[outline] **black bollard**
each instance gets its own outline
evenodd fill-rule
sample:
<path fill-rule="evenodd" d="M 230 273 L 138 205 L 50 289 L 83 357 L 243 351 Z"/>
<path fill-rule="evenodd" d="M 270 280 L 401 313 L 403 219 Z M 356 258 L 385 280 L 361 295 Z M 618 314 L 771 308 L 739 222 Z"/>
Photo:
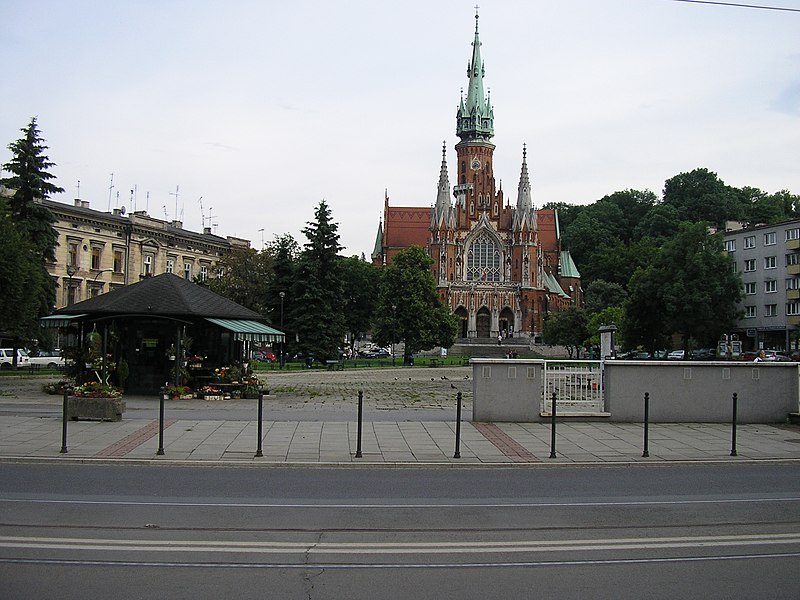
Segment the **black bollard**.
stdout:
<path fill-rule="evenodd" d="M 362 428 L 363 406 L 363 390 L 359 390 L 358 395 L 358 416 L 357 439 L 357 448 L 355 458 L 362 458 Z"/>
<path fill-rule="evenodd" d="M 258 418 L 257 435 L 258 439 L 257 444 L 257 450 L 254 457 L 263 457 L 262 446 L 263 422 L 263 398 L 264 394 L 263 389 L 259 388 L 258 403 Z"/>
<path fill-rule="evenodd" d="M 67 433 L 68 411 L 68 399 L 70 391 L 69 386 L 65 385 L 63 395 L 62 422 L 62 445 L 60 453 L 68 453 L 67 444 Z"/>
<path fill-rule="evenodd" d="M 551 413 L 551 447 L 550 458 L 557 458 L 556 451 L 556 404 L 557 394 L 555 390 L 552 394 Z"/>
<path fill-rule="evenodd" d="M 649 392 L 645 392 L 644 397 L 644 448 L 642 456 L 645 457 L 649 457 Z"/>
<path fill-rule="evenodd" d="M 462 392 L 459 391 L 457 394 L 457 409 L 456 432 L 455 449 L 454 458 L 461 458 L 460 451 L 460 429 L 462 406 Z"/>
<path fill-rule="evenodd" d="M 732 434 L 731 449 L 730 456 L 737 456 L 736 440 L 737 426 L 738 398 L 737 393 L 733 393 L 732 400 Z"/>
<path fill-rule="evenodd" d="M 164 413 L 166 393 L 166 387 L 160 387 L 159 412 L 159 446 L 157 451 L 157 455 L 164 455 Z"/>

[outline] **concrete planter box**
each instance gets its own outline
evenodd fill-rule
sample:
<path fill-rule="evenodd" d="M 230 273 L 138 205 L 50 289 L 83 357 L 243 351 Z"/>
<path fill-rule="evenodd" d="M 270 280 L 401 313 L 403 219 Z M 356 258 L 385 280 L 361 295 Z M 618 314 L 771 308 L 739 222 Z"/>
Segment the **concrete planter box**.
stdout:
<path fill-rule="evenodd" d="M 67 415 L 70 420 L 81 420 L 120 421 L 126 409 L 125 401 L 120 398 L 86 397 L 77 397 L 71 396 L 68 401 L 67 411 Z"/>

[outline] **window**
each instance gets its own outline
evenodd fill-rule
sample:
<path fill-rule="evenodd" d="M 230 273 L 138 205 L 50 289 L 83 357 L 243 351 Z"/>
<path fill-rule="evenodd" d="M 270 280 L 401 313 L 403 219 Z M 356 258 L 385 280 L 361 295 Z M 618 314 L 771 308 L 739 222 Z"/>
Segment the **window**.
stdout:
<path fill-rule="evenodd" d="M 774 232 L 764 233 L 764 245 L 767 246 L 776 244 L 776 233 Z"/>
<path fill-rule="evenodd" d="M 786 241 L 800 239 L 800 228 L 792 228 L 794 229 L 790 229 L 786 230 L 785 237 Z"/>
<path fill-rule="evenodd" d="M 776 267 L 776 257 L 774 256 L 764 257 L 764 268 L 767 269 L 775 269 Z"/>
<path fill-rule="evenodd" d="M 732 240 L 725 240 L 725 250 L 729 252 L 732 252 L 736 250 L 736 245 L 735 240 L 731 239 Z"/>
<path fill-rule="evenodd" d="M 748 236 L 744 238 L 744 248 L 747 249 L 755 248 L 756 243 L 756 239 L 755 236 Z"/>
<path fill-rule="evenodd" d="M 99 270 L 101 267 L 101 248 L 97 246 L 92 246 L 91 263 L 91 269 L 95 270 Z"/>
<path fill-rule="evenodd" d="M 492 282 L 500 281 L 501 253 L 491 236 L 485 230 L 473 241 L 470 247 L 467 258 L 467 275 L 466 279 L 471 281 Z"/>
<path fill-rule="evenodd" d="M 757 316 L 756 307 L 754 306 L 745 306 L 745 318 L 753 318 Z"/>
<path fill-rule="evenodd" d="M 756 263 L 755 259 L 748 259 L 744 261 L 744 271 L 747 272 L 751 272 L 756 270 Z"/>
<path fill-rule="evenodd" d="M 764 285 L 764 292 L 767 293 L 776 293 L 777 291 L 777 281 L 775 280 L 765 280 Z"/>
<path fill-rule="evenodd" d="M 795 277 L 793 278 L 788 278 L 785 280 L 786 288 L 784 289 L 789 290 L 800 289 L 800 278 Z"/>
<path fill-rule="evenodd" d="M 114 253 L 113 269 L 115 273 L 122 273 L 123 257 L 123 252 L 120 250 L 115 250 Z"/>
<path fill-rule="evenodd" d="M 76 242 L 70 242 L 68 249 L 68 265 L 74 267 L 78 267 L 78 254 L 79 244 Z"/>
<path fill-rule="evenodd" d="M 800 315 L 800 302 L 790 302 L 786 304 L 786 316 L 793 316 Z"/>
<path fill-rule="evenodd" d="M 172 259 L 167 259 L 166 262 L 166 273 L 174 273 L 174 260 Z"/>
<path fill-rule="evenodd" d="M 184 265 L 184 278 L 188 280 L 191 280 L 192 274 L 192 266 L 190 262 L 185 262 Z"/>
<path fill-rule="evenodd" d="M 764 316 L 767 317 L 773 317 L 777 316 L 777 304 L 768 304 L 770 305 L 765 305 L 765 311 Z"/>
<path fill-rule="evenodd" d="M 752 295 L 756 294 L 756 283 L 754 282 L 748 282 L 744 284 L 744 290 L 746 295 Z"/>
<path fill-rule="evenodd" d="M 153 274 L 153 255 L 146 254 L 143 258 L 143 275 L 148 276 Z"/>
<path fill-rule="evenodd" d="M 786 266 L 795 265 L 800 264 L 800 253 L 785 254 Z"/>
<path fill-rule="evenodd" d="M 202 281 L 206 281 L 208 276 L 208 266 L 204 265 L 201 265 L 200 270 L 200 278 Z"/>

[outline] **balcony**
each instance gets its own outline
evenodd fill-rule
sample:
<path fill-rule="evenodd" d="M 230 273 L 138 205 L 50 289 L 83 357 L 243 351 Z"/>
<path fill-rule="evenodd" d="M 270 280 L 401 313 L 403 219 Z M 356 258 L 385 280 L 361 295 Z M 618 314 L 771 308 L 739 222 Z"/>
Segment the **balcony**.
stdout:
<path fill-rule="evenodd" d="M 791 264 L 787 266 L 787 272 L 792 275 L 800 275 L 800 264 Z"/>
<path fill-rule="evenodd" d="M 786 250 L 795 251 L 800 250 L 800 239 L 794 239 L 786 241 Z"/>
<path fill-rule="evenodd" d="M 800 289 L 790 289 L 786 291 L 787 299 L 787 300 L 792 301 L 800 300 Z"/>
<path fill-rule="evenodd" d="M 794 315 L 790 316 L 787 316 L 787 324 L 790 326 L 796 326 L 794 327 L 800 326 L 800 315 Z"/>

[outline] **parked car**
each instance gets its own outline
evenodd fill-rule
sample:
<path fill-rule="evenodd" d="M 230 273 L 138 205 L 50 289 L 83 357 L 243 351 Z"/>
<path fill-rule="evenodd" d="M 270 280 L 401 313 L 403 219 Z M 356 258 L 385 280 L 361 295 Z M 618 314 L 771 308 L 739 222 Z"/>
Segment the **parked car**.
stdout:
<path fill-rule="evenodd" d="M 716 356 L 716 350 L 709 348 L 699 348 L 701 349 L 696 349 L 691 352 L 691 358 L 694 360 L 713 360 Z"/>
<path fill-rule="evenodd" d="M 14 352 L 12 348 L 0 348 L 0 368 L 5 369 L 9 369 L 13 368 L 13 362 Z M 17 368 L 30 367 L 30 359 L 26 351 L 22 349 L 17 349 Z"/>
<path fill-rule="evenodd" d="M 774 350 L 766 350 L 764 360 L 772 362 L 791 362 L 791 358 Z"/>
<path fill-rule="evenodd" d="M 670 360 L 683 360 L 685 357 L 685 351 L 683 350 L 673 350 L 667 355 L 667 359 Z"/>
<path fill-rule="evenodd" d="M 37 355 L 31 354 L 29 357 L 31 365 L 52 369 L 64 368 L 65 364 L 67 363 L 59 351 L 39 351 Z"/>
<path fill-rule="evenodd" d="M 258 351 L 253 354 L 253 360 L 260 362 L 276 362 L 277 358 L 273 352 L 269 351 Z"/>
<path fill-rule="evenodd" d="M 371 352 L 365 355 L 364 358 L 374 359 L 377 358 L 387 358 L 392 357 L 390 353 L 384 350 L 376 350 L 378 351 Z"/>

